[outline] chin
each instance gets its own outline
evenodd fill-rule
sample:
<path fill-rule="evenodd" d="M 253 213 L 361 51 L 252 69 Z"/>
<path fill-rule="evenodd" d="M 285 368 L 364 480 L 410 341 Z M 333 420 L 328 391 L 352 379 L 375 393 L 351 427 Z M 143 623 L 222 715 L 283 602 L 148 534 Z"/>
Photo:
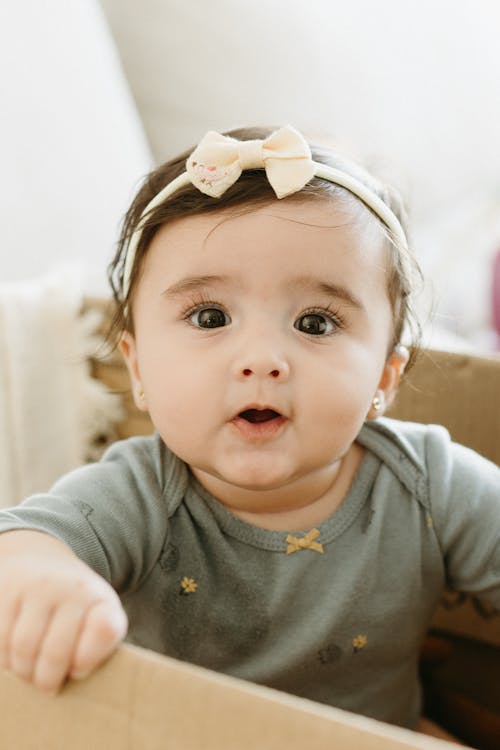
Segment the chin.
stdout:
<path fill-rule="evenodd" d="M 283 486 L 284 482 L 279 480 L 272 481 L 258 480 L 254 480 L 250 479 L 246 480 L 234 480 L 228 479 L 227 482 L 240 489 L 256 492 L 258 491 L 263 492 L 278 489 Z"/>
<path fill-rule="evenodd" d="M 233 468 L 229 472 L 224 472 L 218 475 L 223 481 L 243 489 L 258 491 L 271 490 L 281 487 L 293 479 L 290 473 L 286 471 L 280 470 L 275 466 L 269 467 L 255 466 L 249 467 L 242 467 L 238 470 Z"/>

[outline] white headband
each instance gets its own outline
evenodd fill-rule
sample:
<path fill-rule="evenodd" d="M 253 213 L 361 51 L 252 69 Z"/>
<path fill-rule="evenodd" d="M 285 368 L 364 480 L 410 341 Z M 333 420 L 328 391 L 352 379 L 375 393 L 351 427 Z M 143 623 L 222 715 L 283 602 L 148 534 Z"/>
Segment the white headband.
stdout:
<path fill-rule="evenodd" d="M 239 141 L 212 131 L 206 134 L 186 162 L 186 171 L 166 185 L 146 206 L 128 244 L 123 271 L 123 300 L 127 296 L 137 248 L 145 224 L 144 217 L 180 189 L 191 184 L 207 195 L 218 198 L 235 182 L 245 169 L 263 169 L 278 199 L 299 191 L 314 177 L 321 178 L 345 188 L 371 208 L 391 232 L 395 241 L 404 254 L 404 263 L 408 252 L 406 235 L 397 217 L 377 194 L 356 178 L 338 169 L 313 161 L 309 146 L 301 134 L 289 125 L 276 131 L 264 140 Z"/>

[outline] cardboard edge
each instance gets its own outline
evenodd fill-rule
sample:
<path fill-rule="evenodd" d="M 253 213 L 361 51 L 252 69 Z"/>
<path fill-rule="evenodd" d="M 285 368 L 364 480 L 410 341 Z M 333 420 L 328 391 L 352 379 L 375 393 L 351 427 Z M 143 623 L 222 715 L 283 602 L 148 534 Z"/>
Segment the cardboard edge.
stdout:
<path fill-rule="evenodd" d="M 306 746 L 310 750 L 372 750 L 449 750 L 456 745 L 339 709 L 320 704 L 170 658 L 124 643 L 105 664 L 85 681 L 69 683 L 58 696 L 47 696 L 9 674 L 0 674 L 0 698 L 6 719 L 0 722 L 1 747 L 14 746 L 19 750 L 37 750 L 41 747 L 62 750 L 70 746 L 75 750 L 91 747 L 95 750 L 117 750 L 126 747 L 130 750 L 201 750 L 256 750 L 289 750 Z M 76 726 L 79 733 L 73 742 L 69 736 Z"/>

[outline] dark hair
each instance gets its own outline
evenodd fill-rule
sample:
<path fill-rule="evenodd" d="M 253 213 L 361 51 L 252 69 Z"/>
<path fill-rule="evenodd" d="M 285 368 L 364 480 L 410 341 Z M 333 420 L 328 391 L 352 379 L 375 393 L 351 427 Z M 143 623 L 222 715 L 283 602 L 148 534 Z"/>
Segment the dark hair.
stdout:
<path fill-rule="evenodd" d="M 245 170 L 237 181 L 218 199 L 207 196 L 191 185 L 180 189 L 144 217 L 142 233 L 137 248 L 127 293 L 124 295 L 124 265 L 128 244 L 149 202 L 170 182 L 185 171 L 185 163 L 194 148 L 165 163 L 147 175 L 124 218 L 116 253 L 108 268 L 108 276 L 116 306 L 110 334 L 113 339 L 124 330 L 133 331 L 131 303 L 147 250 L 158 229 L 164 224 L 183 217 L 223 210 L 240 209 L 245 211 L 271 202 L 277 198 L 265 175 L 264 169 Z M 326 180 L 315 177 L 302 190 L 283 199 L 287 201 L 303 201 L 307 198 L 339 201 L 357 209 L 362 206 L 374 216 L 386 234 L 389 260 L 388 293 L 393 312 L 394 328 L 391 348 L 399 342 L 405 328 L 409 329 L 412 344 L 409 365 L 414 361 L 419 345 L 421 330 L 412 306 L 412 294 L 416 279 L 422 277 L 417 262 L 407 249 L 399 246 L 379 217 L 348 190 Z M 381 183 L 358 165 L 344 158 L 329 148 L 310 144 L 313 160 L 329 165 L 355 177 L 377 194 L 395 214 L 406 232 L 406 215 L 399 195 L 390 187 Z M 225 135 L 241 140 L 265 139 L 275 128 L 256 127 L 228 131 Z"/>

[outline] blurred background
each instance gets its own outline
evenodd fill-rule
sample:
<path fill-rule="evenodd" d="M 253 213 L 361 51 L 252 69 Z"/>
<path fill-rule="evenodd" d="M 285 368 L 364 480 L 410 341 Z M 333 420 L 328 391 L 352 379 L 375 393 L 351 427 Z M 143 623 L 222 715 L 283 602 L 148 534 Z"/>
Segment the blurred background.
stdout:
<path fill-rule="evenodd" d="M 120 220 L 143 175 L 155 164 L 195 144 L 208 129 L 224 130 L 248 124 L 293 125 L 311 136 L 328 137 L 400 189 L 409 205 L 413 245 L 430 283 L 420 305 L 426 325 L 426 342 L 436 346 L 487 352 L 500 350 L 500 21 L 499 0 L 349 0 L 210 0 L 2 0 L 0 7 L 0 139 L 2 235 L 0 245 L 2 282 L 33 278 L 64 263 L 78 262 L 87 293 L 106 294 L 105 268 L 114 251 Z"/>

